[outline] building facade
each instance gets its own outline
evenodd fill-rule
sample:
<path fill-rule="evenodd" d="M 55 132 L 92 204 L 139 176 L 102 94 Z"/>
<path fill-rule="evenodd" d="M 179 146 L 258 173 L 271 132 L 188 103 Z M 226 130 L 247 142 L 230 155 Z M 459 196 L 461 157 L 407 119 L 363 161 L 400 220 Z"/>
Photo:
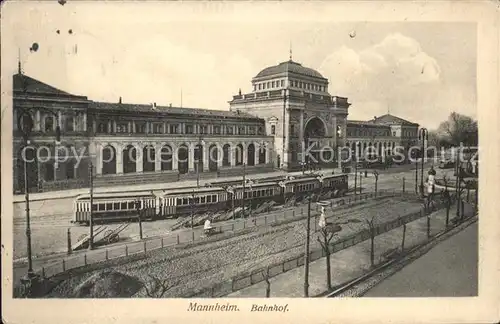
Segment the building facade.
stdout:
<path fill-rule="evenodd" d="M 347 130 L 346 147 L 350 149 L 352 154 L 358 154 L 356 155 L 371 153 L 376 156 L 390 156 L 396 154 L 396 148 L 399 148 L 399 152 L 407 158 L 408 156 L 409 147 L 413 146 L 418 144 L 418 131 L 419 125 L 389 114 L 387 114 L 367 121 L 360 121 L 348 120 L 347 125 Z"/>
<path fill-rule="evenodd" d="M 91 162 L 95 185 L 172 181 L 191 179 L 211 173 L 212 176 L 239 175 L 244 164 L 248 173 L 273 169 L 273 138 L 266 135 L 264 120 L 242 112 L 172 107 L 123 103 L 121 98 L 114 103 L 90 101 L 87 97 L 72 95 L 18 72 L 14 77 L 14 89 L 13 93 L 14 115 L 13 122 L 14 193 L 24 192 L 24 164 L 23 152 L 28 152 L 27 166 L 30 192 L 84 187 L 89 185 Z M 25 150 L 22 127 L 17 121 L 22 114 L 29 114 L 34 122 L 29 139 L 29 148 Z M 57 127 L 61 129 L 60 143 L 55 143 Z"/>
<path fill-rule="evenodd" d="M 202 177 L 241 175 L 244 167 L 248 173 L 268 171 L 277 168 L 288 170 L 299 169 L 308 163 L 318 163 L 324 166 L 337 167 L 339 154 L 347 148 L 354 152 L 357 145 L 366 154 L 367 147 L 378 154 L 393 154 L 396 146 L 407 148 L 416 143 L 419 125 L 388 114 L 365 122 L 347 120 L 350 104 L 345 97 L 329 95 L 328 80 L 319 73 L 296 62 L 290 60 L 261 70 L 251 81 L 253 92 L 235 95 L 229 103 L 229 111 L 162 106 L 151 104 L 132 104 L 123 102 L 121 97 L 114 103 L 93 101 L 84 96 L 70 94 L 19 72 L 13 77 L 14 137 L 13 147 L 14 169 L 14 191 L 18 193 L 24 191 L 25 167 L 23 154 L 27 152 L 28 185 L 31 191 L 42 191 L 84 187 L 89 185 L 90 175 L 96 185 L 126 184 L 142 182 L 168 182 Z M 20 116 L 30 115 L 33 125 L 26 151 Z M 60 143 L 54 143 L 60 129 Z"/>
<path fill-rule="evenodd" d="M 315 70 L 303 66 L 291 60 L 263 69 L 252 80 L 253 92 L 235 95 L 229 103 L 231 111 L 239 111 L 260 117 L 265 121 L 266 133 L 273 137 L 275 147 L 276 165 L 281 168 L 291 170 L 298 168 L 310 157 L 322 164 L 334 164 L 336 159 L 335 152 L 337 147 L 342 147 L 345 143 L 344 133 L 346 133 L 348 109 L 350 105 L 345 97 L 331 96 L 328 91 L 328 80 Z M 301 152 L 309 152 L 303 156 Z"/>

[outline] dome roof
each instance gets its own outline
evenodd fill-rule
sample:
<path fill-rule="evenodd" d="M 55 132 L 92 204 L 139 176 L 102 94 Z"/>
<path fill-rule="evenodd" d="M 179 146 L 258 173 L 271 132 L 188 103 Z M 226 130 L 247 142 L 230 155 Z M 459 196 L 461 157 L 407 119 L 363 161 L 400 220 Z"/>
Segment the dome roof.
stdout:
<path fill-rule="evenodd" d="M 288 61 L 284 62 L 277 65 L 268 67 L 259 72 L 255 78 L 259 78 L 283 73 L 288 72 L 299 74 L 312 77 L 320 78 L 325 79 L 320 73 L 313 69 L 305 67 L 298 63 L 291 60 Z"/>

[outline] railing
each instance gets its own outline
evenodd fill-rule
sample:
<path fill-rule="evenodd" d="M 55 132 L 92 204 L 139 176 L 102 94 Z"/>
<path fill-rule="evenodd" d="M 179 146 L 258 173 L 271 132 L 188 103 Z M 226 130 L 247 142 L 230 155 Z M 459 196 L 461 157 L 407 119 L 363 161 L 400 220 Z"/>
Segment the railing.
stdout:
<path fill-rule="evenodd" d="M 214 223 L 217 231 L 222 231 L 220 235 L 205 237 L 200 236 L 203 232 L 203 228 L 181 231 L 166 236 L 153 238 L 122 245 L 88 251 L 75 252 L 71 255 L 45 265 L 39 269 L 34 269 L 43 277 L 51 277 L 69 272 L 85 272 L 92 271 L 101 266 L 109 266 L 109 263 L 125 263 L 135 259 L 140 259 L 146 257 L 148 252 L 168 247 L 181 246 L 187 247 L 193 244 L 202 244 L 222 239 L 247 232 L 258 226 L 264 226 L 300 220 L 307 217 L 307 205 L 299 205 L 285 210 L 269 212 L 265 215 L 255 216 L 251 218 L 239 219 L 218 225 Z M 338 210 L 362 204 L 375 196 L 372 192 L 351 197 L 335 199 L 330 205 Z M 398 194 L 395 190 L 380 190 L 376 196 L 381 198 L 394 196 Z M 317 206 L 310 217 L 318 216 L 319 205 Z M 301 210 L 296 211 L 297 207 Z"/>
<path fill-rule="evenodd" d="M 263 281 L 288 271 L 304 265 L 304 254 L 300 253 L 285 260 L 267 267 L 251 271 L 251 272 L 241 274 L 227 281 L 208 287 L 192 290 L 183 296 L 187 298 L 194 297 L 221 297 L 226 296 L 232 293 Z M 421 210 L 378 225 L 374 229 L 374 235 L 377 236 L 414 221 L 427 215 L 422 208 Z M 366 229 L 355 233 L 330 244 L 330 254 L 346 249 L 371 238 L 370 229 Z M 319 248 L 310 251 L 309 262 L 312 262 L 326 256 L 324 249 Z M 437 203 L 434 210 L 439 210 L 445 206 L 441 203 Z"/>

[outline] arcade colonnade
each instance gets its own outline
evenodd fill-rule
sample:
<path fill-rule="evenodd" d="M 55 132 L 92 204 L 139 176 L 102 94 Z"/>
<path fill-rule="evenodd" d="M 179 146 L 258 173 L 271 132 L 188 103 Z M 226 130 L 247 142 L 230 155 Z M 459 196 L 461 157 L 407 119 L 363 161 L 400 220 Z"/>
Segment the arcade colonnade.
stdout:
<path fill-rule="evenodd" d="M 351 155 L 356 156 L 364 156 L 371 153 L 377 156 L 381 156 L 384 155 L 389 156 L 395 154 L 395 148 L 398 144 L 394 141 L 386 140 L 388 141 L 376 141 L 361 140 L 357 141 L 346 141 L 346 147 L 350 149 Z M 358 147 L 356 151 L 356 143 Z"/>
<path fill-rule="evenodd" d="M 177 171 L 182 174 L 194 171 L 205 172 L 212 172 L 224 167 L 231 167 L 245 164 L 249 166 L 271 164 L 271 145 L 266 142 L 245 141 L 235 142 L 219 142 L 204 140 L 193 142 L 182 141 L 176 142 L 149 142 L 127 141 L 123 142 L 111 141 L 99 141 L 95 140 L 93 151 L 91 147 L 91 156 L 95 156 L 96 175 L 135 173 L 170 171 Z"/>

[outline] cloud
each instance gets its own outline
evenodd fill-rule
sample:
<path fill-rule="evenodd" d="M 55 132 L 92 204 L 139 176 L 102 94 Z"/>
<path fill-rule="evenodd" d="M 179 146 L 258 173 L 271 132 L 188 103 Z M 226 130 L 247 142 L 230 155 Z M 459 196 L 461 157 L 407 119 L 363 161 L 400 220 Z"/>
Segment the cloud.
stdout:
<path fill-rule="evenodd" d="M 334 95 L 347 96 L 353 104 L 350 111 L 357 110 L 352 116 L 360 117 L 363 113 L 366 118 L 385 113 L 389 107 L 392 113 L 398 113 L 404 118 L 414 114 L 405 112 L 426 107 L 438 96 L 442 83 L 441 69 L 436 59 L 425 52 L 416 40 L 398 33 L 388 35 L 378 43 L 369 47 L 358 50 L 342 46 L 324 59 L 319 69 L 330 82 L 330 93 Z"/>

